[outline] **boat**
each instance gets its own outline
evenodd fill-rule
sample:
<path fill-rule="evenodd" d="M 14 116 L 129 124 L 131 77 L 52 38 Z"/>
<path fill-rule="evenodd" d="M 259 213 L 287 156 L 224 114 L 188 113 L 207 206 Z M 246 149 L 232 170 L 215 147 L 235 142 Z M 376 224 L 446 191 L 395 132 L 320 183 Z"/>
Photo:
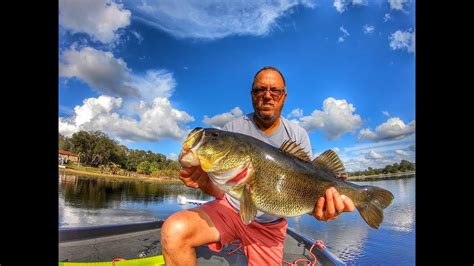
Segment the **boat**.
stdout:
<path fill-rule="evenodd" d="M 68 262 L 82 262 L 79 265 L 87 266 L 83 262 L 95 262 L 88 265 L 113 265 L 109 262 L 116 261 L 115 265 L 163 265 L 160 236 L 160 231 L 164 220 L 158 220 L 127 224 L 101 225 L 95 226 L 59 228 L 59 266 L 70 266 L 77 265 Z M 284 261 L 291 262 L 306 260 L 310 262 L 318 261 L 315 265 L 346 265 L 343 261 L 333 254 L 323 245 L 288 226 L 284 247 Z M 212 251 L 205 245 L 196 248 L 197 260 L 197 265 L 247 265 L 247 260 L 242 250 L 238 250 L 238 243 L 233 243 L 225 246 L 221 252 L 217 253 Z M 108 262 L 105 264 L 95 264 L 98 262 Z M 125 264 L 128 260 L 132 264 Z"/>
<path fill-rule="evenodd" d="M 125 224 L 100 225 L 80 227 L 59 227 L 59 266 L 114 265 L 118 266 L 135 265 L 164 265 L 161 246 L 161 230 L 164 220 L 156 220 Z M 288 226 L 284 247 L 284 264 L 307 262 L 303 265 L 347 265 L 335 255 L 320 241 L 316 241 Z M 212 251 L 205 244 L 196 248 L 197 265 L 247 265 L 247 259 L 239 245 L 239 242 L 234 242 L 224 246 L 219 253 Z M 177 199 L 180 204 L 190 203 L 198 205 L 204 203 L 200 201 L 188 200 L 182 197 Z"/>

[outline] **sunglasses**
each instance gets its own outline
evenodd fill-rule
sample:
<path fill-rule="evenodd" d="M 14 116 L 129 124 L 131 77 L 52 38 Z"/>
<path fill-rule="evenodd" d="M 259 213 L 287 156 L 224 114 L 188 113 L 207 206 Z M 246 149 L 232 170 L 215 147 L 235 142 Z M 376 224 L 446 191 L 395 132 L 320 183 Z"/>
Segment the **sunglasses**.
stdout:
<path fill-rule="evenodd" d="M 284 89 L 270 88 L 271 89 L 263 88 L 253 88 L 251 91 L 255 96 L 260 97 L 261 97 L 266 94 L 267 91 L 269 91 L 271 96 L 276 99 L 280 98 L 285 92 L 285 90 Z"/>

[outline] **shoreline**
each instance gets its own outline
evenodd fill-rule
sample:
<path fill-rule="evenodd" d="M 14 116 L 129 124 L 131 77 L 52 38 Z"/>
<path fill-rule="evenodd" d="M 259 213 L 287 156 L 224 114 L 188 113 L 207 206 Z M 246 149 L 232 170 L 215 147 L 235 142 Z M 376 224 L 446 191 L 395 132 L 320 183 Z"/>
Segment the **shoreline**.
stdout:
<path fill-rule="evenodd" d="M 101 178 L 128 181 L 138 181 L 158 183 L 176 184 L 183 183 L 177 178 L 173 178 L 165 177 L 167 178 L 157 177 L 135 177 L 116 175 L 96 173 L 92 172 L 73 169 L 67 168 L 59 168 L 58 171 L 59 174 L 68 174 L 84 176 L 88 177 Z"/>
<path fill-rule="evenodd" d="M 145 177 L 134 177 L 117 175 L 97 173 L 93 172 L 74 169 L 68 168 L 59 168 L 58 173 L 81 175 L 82 176 L 100 178 L 112 179 L 116 180 L 139 181 L 158 183 L 178 184 L 182 183 L 179 178 L 161 177 L 153 177 L 149 176 Z M 365 176 L 353 176 L 348 177 L 346 181 L 355 181 L 353 182 L 362 181 L 367 181 L 386 180 L 408 178 L 415 176 L 416 172 L 412 171 L 413 172 L 408 172 L 392 174 L 384 174 Z"/>
<path fill-rule="evenodd" d="M 383 174 L 364 176 L 349 176 L 346 181 L 367 181 L 386 180 L 397 179 L 410 178 L 415 176 L 417 172 L 413 171 L 408 172 L 399 173 L 391 174 Z"/>

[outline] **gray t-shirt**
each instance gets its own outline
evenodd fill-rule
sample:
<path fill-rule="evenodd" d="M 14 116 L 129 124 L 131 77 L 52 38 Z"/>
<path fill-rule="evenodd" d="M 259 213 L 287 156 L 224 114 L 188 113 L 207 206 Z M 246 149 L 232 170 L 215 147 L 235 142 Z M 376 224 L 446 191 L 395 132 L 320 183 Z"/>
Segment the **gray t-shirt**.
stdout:
<path fill-rule="evenodd" d="M 231 121 L 224 125 L 223 130 L 240 133 L 252 136 L 258 139 L 278 148 L 287 140 L 291 139 L 300 145 L 306 151 L 310 158 L 312 158 L 312 150 L 308 134 L 305 129 L 294 123 L 282 117 L 281 118 L 279 127 L 271 134 L 269 135 L 264 134 L 261 130 L 259 130 L 254 120 L 253 113 L 251 113 Z M 281 218 L 266 214 L 258 210 L 255 220 L 256 222 L 263 223 L 273 222 Z M 238 211 L 240 208 L 240 204 L 239 200 L 226 193 L 226 197 L 231 205 Z"/>

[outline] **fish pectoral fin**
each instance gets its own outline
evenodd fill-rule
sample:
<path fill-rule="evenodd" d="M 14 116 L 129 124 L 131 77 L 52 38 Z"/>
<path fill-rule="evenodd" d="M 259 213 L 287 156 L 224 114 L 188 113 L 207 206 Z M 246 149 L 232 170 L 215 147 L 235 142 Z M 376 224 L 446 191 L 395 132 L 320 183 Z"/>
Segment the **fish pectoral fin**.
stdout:
<path fill-rule="evenodd" d="M 315 164 L 327 168 L 337 174 L 341 172 L 345 172 L 345 168 L 343 164 L 335 152 L 331 150 L 327 150 L 313 160 L 313 164 Z"/>
<path fill-rule="evenodd" d="M 253 219 L 254 221 L 257 211 L 257 209 L 251 197 L 250 185 L 246 184 L 243 189 L 242 195 L 240 198 L 240 213 L 242 221 L 245 224 L 249 224 Z"/>

